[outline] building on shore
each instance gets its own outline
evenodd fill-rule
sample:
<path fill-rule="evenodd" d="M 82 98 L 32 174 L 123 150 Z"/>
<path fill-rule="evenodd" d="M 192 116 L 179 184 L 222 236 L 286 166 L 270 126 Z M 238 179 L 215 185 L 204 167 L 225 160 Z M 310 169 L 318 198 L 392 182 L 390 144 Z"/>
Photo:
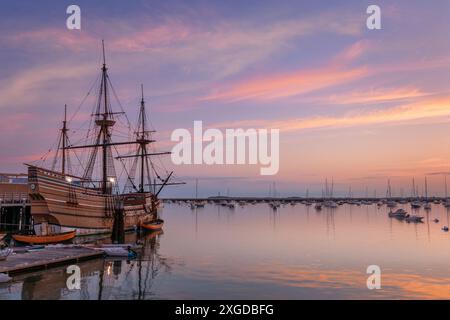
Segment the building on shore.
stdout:
<path fill-rule="evenodd" d="M 28 230 L 32 228 L 32 224 L 30 211 L 31 207 L 28 195 L 28 183 L 27 174 L 18 174 L 0 173 L 0 231 L 5 232 L 14 232 Z"/>

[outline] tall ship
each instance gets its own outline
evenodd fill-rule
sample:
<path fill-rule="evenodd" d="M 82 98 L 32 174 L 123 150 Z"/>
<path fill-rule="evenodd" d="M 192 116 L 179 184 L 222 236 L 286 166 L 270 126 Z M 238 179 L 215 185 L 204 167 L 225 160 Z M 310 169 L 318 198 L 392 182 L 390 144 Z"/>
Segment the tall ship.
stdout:
<path fill-rule="evenodd" d="M 169 154 L 171 152 L 156 152 L 152 146 L 155 141 L 151 138 L 155 131 L 147 129 L 148 125 L 143 88 L 137 125 L 133 126 L 128 122 L 128 139 L 122 139 L 125 134 L 119 135 L 121 141 L 116 141 L 116 127 L 124 116 L 126 124 L 128 119 L 117 97 L 108 74 L 103 43 L 103 62 L 100 75 L 91 90 L 97 89 L 87 132 L 79 142 L 71 144 L 69 132 L 66 107 L 64 114 L 64 119 L 58 140 L 58 146 L 53 155 L 54 159 L 50 169 L 43 165 L 26 164 L 28 168 L 28 190 L 31 203 L 31 211 L 34 227 L 34 231 L 37 236 L 49 236 L 63 234 L 87 235 L 111 232 L 114 224 L 114 215 L 119 205 L 123 216 L 123 225 L 125 230 L 133 229 L 161 221 L 158 216 L 159 201 L 157 196 L 165 186 L 178 183 L 173 182 L 173 172 L 158 173 L 157 166 L 152 159 Z M 79 161 L 78 170 L 79 174 L 74 174 L 70 168 L 74 158 Z M 116 98 L 120 109 L 114 111 L 112 107 L 111 96 Z M 119 176 L 115 170 L 119 162 L 122 167 L 122 171 Z M 121 191 L 120 184 L 124 186 Z M 127 149 L 125 154 L 123 149 Z"/>

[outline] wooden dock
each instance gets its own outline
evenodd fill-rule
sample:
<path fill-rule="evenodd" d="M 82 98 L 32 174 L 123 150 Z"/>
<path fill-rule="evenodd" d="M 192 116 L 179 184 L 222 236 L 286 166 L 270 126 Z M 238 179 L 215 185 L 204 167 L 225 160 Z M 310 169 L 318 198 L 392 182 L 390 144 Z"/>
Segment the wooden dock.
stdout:
<path fill-rule="evenodd" d="M 45 269 L 62 265 L 78 263 L 78 262 L 103 257 L 104 251 L 83 247 L 65 247 L 67 248 L 46 247 L 46 248 L 30 252 L 13 254 L 8 257 L 6 261 L 0 261 L 0 273 L 4 273 L 10 275 Z"/>

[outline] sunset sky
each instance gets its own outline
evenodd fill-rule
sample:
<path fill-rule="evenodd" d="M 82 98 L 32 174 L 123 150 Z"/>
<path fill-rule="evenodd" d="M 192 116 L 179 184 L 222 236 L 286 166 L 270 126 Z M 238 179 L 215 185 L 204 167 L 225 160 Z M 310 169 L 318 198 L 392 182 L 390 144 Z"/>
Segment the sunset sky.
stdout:
<path fill-rule="evenodd" d="M 444 195 L 444 174 L 450 173 L 450 41 L 448 34 L 450 15 L 450 1 L 420 1 L 131 1 L 3 1 L 0 5 L 0 172 L 26 172 L 22 163 L 39 159 L 53 145 L 66 103 L 71 116 L 99 74 L 101 63 L 101 40 L 105 38 L 110 76 L 122 104 L 134 122 L 137 117 L 141 82 L 145 87 L 147 104 L 160 149 L 171 149 L 170 134 L 176 128 L 192 129 L 194 120 L 201 120 L 209 128 L 280 128 L 280 172 L 274 177 L 259 176 L 259 166 L 173 166 L 167 157 L 167 169 L 173 169 L 188 185 L 167 190 L 165 195 L 193 196 L 194 191 L 193 177 L 200 177 L 200 196 L 221 194 L 240 195 L 268 195 L 271 182 L 275 181 L 280 195 L 304 195 L 308 187 L 311 195 L 320 195 L 326 178 L 335 180 L 335 195 L 347 195 L 350 185 L 355 196 L 363 196 L 367 185 L 370 194 L 385 195 L 387 179 L 390 178 L 395 195 L 410 195 L 412 177 L 416 179 L 422 194 L 424 176 L 428 176 L 430 194 Z M 66 29 L 66 7 L 74 3 L 81 7 L 82 25 L 80 31 Z M 366 9 L 369 4 L 378 4 L 382 11 L 382 30 L 368 30 Z M 80 125 L 92 108 L 89 104 L 69 123 L 72 129 Z"/>

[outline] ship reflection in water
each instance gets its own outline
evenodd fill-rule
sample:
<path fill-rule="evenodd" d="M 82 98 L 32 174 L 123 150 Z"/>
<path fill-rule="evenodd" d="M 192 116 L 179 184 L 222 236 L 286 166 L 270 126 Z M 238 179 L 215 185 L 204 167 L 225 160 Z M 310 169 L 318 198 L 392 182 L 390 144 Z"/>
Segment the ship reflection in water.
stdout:
<path fill-rule="evenodd" d="M 441 230 L 442 224 L 449 225 L 450 214 L 443 206 L 435 205 L 429 213 L 420 212 L 425 218 L 423 224 L 414 224 L 389 218 L 385 207 L 378 208 L 374 205 L 351 206 L 344 205 L 334 209 L 325 208 L 319 212 L 309 205 L 282 206 L 275 212 L 266 203 L 233 208 L 208 204 L 203 208 L 192 210 L 185 205 L 166 204 L 163 215 L 167 223 L 164 233 L 142 234 L 140 238 L 145 244 L 141 258 L 133 261 L 102 259 L 80 263 L 82 273 L 81 290 L 69 291 L 66 286 L 67 275 L 64 267 L 14 277 L 11 284 L 0 284 L 0 299 L 250 299 L 386 299 L 450 298 L 450 234 Z M 381 290 L 368 290 L 366 286 L 368 265 L 379 265 L 382 271 Z M 139 235 L 129 234 L 126 241 L 131 242 Z M 441 223 L 432 222 L 437 217 Z"/>

